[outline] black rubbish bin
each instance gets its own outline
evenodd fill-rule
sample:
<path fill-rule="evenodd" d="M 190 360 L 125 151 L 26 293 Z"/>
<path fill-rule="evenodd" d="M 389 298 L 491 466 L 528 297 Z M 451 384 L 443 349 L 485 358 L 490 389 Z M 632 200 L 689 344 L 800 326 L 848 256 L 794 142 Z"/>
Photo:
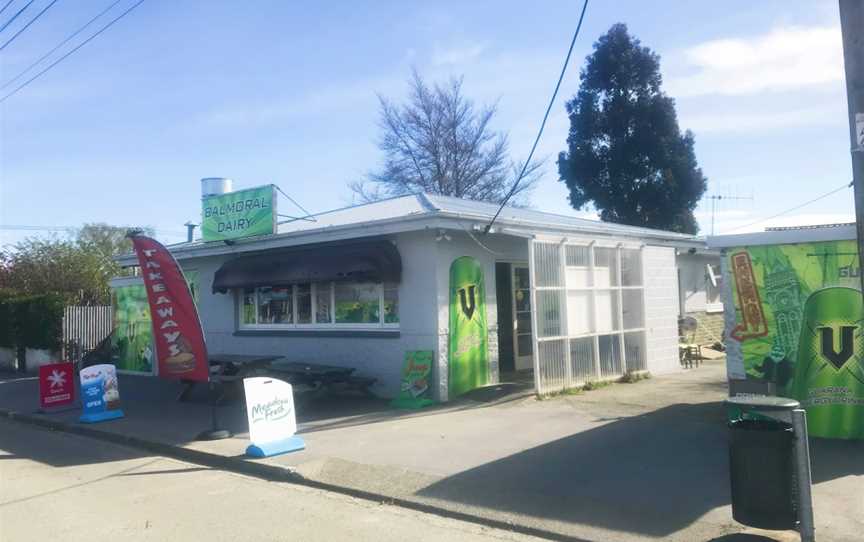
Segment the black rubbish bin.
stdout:
<path fill-rule="evenodd" d="M 729 454 L 733 518 L 740 523 L 757 528 L 776 530 L 795 529 L 797 518 L 794 502 L 795 473 L 794 458 L 794 431 L 790 424 L 770 419 L 752 419 L 742 418 L 729 422 L 730 432 Z"/>

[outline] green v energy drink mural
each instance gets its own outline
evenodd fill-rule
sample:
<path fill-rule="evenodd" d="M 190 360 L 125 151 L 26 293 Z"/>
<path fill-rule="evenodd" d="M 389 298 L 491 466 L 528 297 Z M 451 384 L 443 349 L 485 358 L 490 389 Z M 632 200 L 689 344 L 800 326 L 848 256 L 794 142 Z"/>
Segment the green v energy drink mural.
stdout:
<path fill-rule="evenodd" d="M 449 334 L 449 395 L 452 399 L 487 383 L 488 368 L 487 323 L 485 296 L 485 287 L 482 268 L 475 258 L 466 256 L 455 259 L 450 268 Z"/>
<path fill-rule="evenodd" d="M 859 287 L 860 270 L 854 240 L 759 246 L 726 249 L 726 283 L 731 290 L 735 308 L 734 323 L 727 317 L 729 347 L 727 352 L 730 374 L 743 373 L 748 379 L 773 383 L 777 394 L 798 399 L 807 411 L 809 433 L 813 436 L 831 438 L 864 439 L 864 305 Z"/>
<path fill-rule="evenodd" d="M 153 374 L 154 349 L 150 311 L 144 283 L 114 287 L 112 291 L 114 330 L 111 337 L 111 364 L 121 371 Z M 198 299 L 199 280 L 197 269 L 183 272 L 196 303 Z"/>
<path fill-rule="evenodd" d="M 143 284 L 133 284 L 115 288 L 112 295 L 112 304 L 114 308 L 114 330 L 111 341 L 111 362 L 118 370 L 134 372 L 153 373 L 152 361 L 154 352 L 152 330 L 149 307 L 145 288 Z"/>

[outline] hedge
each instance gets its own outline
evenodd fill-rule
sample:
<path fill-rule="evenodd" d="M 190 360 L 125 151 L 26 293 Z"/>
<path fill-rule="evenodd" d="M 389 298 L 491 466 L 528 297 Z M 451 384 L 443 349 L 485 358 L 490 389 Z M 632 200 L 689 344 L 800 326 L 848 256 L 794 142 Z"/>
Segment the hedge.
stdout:
<path fill-rule="evenodd" d="M 16 330 L 16 324 L 14 316 L 14 310 L 15 304 L 11 302 L 18 295 L 14 292 L 9 290 L 0 290 L 0 347 L 12 348 L 15 346 Z"/>
<path fill-rule="evenodd" d="M 36 295 L 11 297 L 0 294 L 0 346 L 11 347 L 22 347 L 38 349 L 55 350 L 60 348 L 62 333 L 62 322 L 65 305 L 61 296 L 49 293 Z"/>

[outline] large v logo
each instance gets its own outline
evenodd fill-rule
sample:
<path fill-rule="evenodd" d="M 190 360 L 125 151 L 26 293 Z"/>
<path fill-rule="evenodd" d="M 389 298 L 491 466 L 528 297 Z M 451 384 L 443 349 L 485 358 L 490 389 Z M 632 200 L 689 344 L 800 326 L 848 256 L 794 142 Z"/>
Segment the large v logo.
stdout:
<path fill-rule="evenodd" d="M 460 306 L 463 313 L 468 320 L 471 320 L 476 308 L 475 291 L 475 285 L 471 285 L 467 287 L 459 289 Z"/>
<path fill-rule="evenodd" d="M 840 351 L 835 350 L 834 337 L 834 327 L 825 327 L 819 328 L 821 336 L 821 354 L 825 358 L 838 370 L 852 357 L 854 348 L 854 332 L 857 326 L 840 326 Z"/>

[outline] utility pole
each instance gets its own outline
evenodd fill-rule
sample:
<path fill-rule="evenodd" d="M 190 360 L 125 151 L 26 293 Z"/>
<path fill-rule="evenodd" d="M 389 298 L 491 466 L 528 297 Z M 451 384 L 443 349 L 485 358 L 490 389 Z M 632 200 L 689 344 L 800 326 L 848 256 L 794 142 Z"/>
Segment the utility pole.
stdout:
<path fill-rule="evenodd" d="M 860 0 L 839 0 L 839 6 L 844 57 L 849 120 L 857 237 L 858 249 L 859 269 L 864 270 L 864 2 Z M 864 292 L 864 273 L 860 273 L 862 292 Z"/>

